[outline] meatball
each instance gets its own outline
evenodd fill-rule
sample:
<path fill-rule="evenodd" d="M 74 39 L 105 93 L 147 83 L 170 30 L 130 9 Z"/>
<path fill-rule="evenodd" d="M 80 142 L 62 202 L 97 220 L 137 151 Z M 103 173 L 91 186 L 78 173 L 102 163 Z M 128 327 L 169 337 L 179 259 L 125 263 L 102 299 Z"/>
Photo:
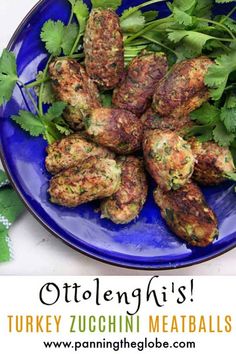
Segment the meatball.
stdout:
<path fill-rule="evenodd" d="M 64 113 L 64 117 L 73 130 L 79 130 L 83 128 L 83 119 L 89 115 L 92 109 L 101 107 L 98 89 L 92 80 L 88 76 L 83 66 L 74 60 L 70 59 L 59 59 L 52 62 L 49 67 L 49 74 L 52 80 L 52 86 L 57 98 L 58 99 L 68 104 L 68 105 Z"/>
<path fill-rule="evenodd" d="M 167 59 L 165 55 L 161 53 L 153 53 L 143 52 L 141 55 L 133 59 L 129 66 L 126 78 L 121 84 L 114 92 L 113 97 L 113 104 L 119 108 L 128 110 L 139 116 L 143 113 L 150 104 L 157 84 L 159 80 L 163 78 L 167 72 L 168 68 Z"/>
<path fill-rule="evenodd" d="M 172 70 L 160 81 L 155 90 L 153 101 L 153 109 L 162 116 L 171 116 L 176 118 L 186 116 L 199 107 L 210 98 L 209 91 L 204 82 L 205 76 L 212 62 L 209 58 L 203 56 L 196 58 L 182 61 L 173 66 Z"/>
<path fill-rule="evenodd" d="M 184 137 L 188 131 L 189 128 L 193 126 L 194 122 L 190 120 L 189 116 L 185 116 L 180 118 L 166 117 L 161 117 L 155 112 L 154 112 L 152 108 L 150 108 L 141 116 L 141 121 L 143 125 L 143 129 L 146 130 L 153 130 L 157 129 L 165 131 L 172 131 L 179 135 L 179 136 Z"/>
<path fill-rule="evenodd" d="M 193 177 L 198 183 L 205 185 L 218 185 L 226 180 L 226 174 L 235 172 L 235 168 L 233 158 L 229 148 L 225 147 L 220 147 L 217 143 L 213 142 L 205 142 L 203 143 L 198 140 L 194 138 L 189 141 L 191 145 L 193 153 L 196 159 L 196 162 Z"/>
<path fill-rule="evenodd" d="M 57 204 L 67 207 L 75 207 L 94 200 L 108 197 L 115 193 L 119 188 L 121 180 L 121 170 L 115 160 L 98 158 L 96 157 L 91 157 L 86 160 L 78 167 L 73 167 L 68 169 L 53 177 L 50 183 L 49 193 L 51 198 L 51 202 Z"/>
<path fill-rule="evenodd" d="M 186 241 L 188 243 L 193 246 L 204 247 L 209 245 L 218 235 L 218 224 L 216 216 L 209 206 L 207 205 L 204 197 L 198 186 L 191 182 L 186 184 L 185 186 L 175 191 L 164 192 L 159 187 L 155 190 L 154 195 L 155 201 L 160 208 L 162 216 L 168 225 L 175 234 Z"/>
<path fill-rule="evenodd" d="M 158 130 L 150 130 L 145 133 L 143 145 L 144 155 L 147 168 L 151 175 L 157 183 L 163 190 L 167 191 L 172 189 L 177 190 L 189 181 L 193 173 L 195 160 L 189 144 L 182 138 L 173 132 L 165 132 Z"/>
<path fill-rule="evenodd" d="M 144 170 L 143 162 L 139 159 L 130 155 L 129 157 L 121 157 L 118 163 L 121 167 L 122 172 L 121 177 L 121 184 L 119 190 L 111 197 L 104 200 L 101 204 L 102 217 L 111 219 L 114 223 L 119 224 L 126 224 L 132 221 L 138 216 L 142 209 L 147 197 L 148 188 L 146 176 Z"/>
<path fill-rule="evenodd" d="M 52 144 L 47 147 L 46 168 L 51 174 L 57 174 L 62 170 L 66 169 L 70 167 L 77 166 L 89 157 L 94 156 L 102 158 L 114 158 L 114 154 L 107 149 L 87 140 L 79 133 L 75 133 L 63 139 Z"/>
<path fill-rule="evenodd" d="M 108 108 L 102 108 L 93 110 L 90 118 L 86 120 L 86 132 L 89 137 L 97 143 L 108 148 L 117 153 L 123 155 L 132 153 L 141 148 L 142 142 L 142 124 L 133 113 L 124 110 Z"/>
<path fill-rule="evenodd" d="M 88 75 L 102 88 L 106 90 L 113 89 L 120 81 L 124 72 L 124 58 L 123 37 L 120 26 L 118 15 L 113 10 L 109 9 L 104 10 L 102 9 L 93 9 L 87 23 L 84 39 L 85 64 Z"/>

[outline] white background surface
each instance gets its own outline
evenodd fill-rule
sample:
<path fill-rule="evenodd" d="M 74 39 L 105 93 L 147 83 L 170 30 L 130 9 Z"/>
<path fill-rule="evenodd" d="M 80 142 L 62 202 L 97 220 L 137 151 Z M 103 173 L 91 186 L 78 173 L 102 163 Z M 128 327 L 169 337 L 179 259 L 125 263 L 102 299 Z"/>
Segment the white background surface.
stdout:
<path fill-rule="evenodd" d="M 26 211 L 24 214 L 11 229 L 10 234 L 12 240 L 14 253 L 14 260 L 5 264 L 0 264 L 0 275 L 150 275 L 155 274 L 158 272 L 153 272 L 121 269 L 117 267 L 104 264 L 84 256 L 68 247 L 62 242 L 51 235 Z M 37 2 L 36 0 L 0 0 L 0 52 L 7 44 L 18 25 L 27 13 Z M 236 249 L 216 259 L 203 264 L 183 269 L 159 272 L 158 273 L 163 275 L 236 275 Z"/>

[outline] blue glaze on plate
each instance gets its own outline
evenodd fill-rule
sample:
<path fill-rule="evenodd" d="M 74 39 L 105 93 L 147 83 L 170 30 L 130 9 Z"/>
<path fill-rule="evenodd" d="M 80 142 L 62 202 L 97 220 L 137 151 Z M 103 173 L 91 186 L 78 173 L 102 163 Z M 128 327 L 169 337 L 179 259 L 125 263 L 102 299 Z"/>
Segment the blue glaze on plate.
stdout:
<path fill-rule="evenodd" d="M 4 164 L 13 183 L 32 213 L 51 231 L 71 246 L 88 255 L 103 261 L 121 266 L 144 269 L 165 269 L 186 266 L 201 262 L 223 253 L 236 246 L 236 195 L 232 184 L 228 183 L 217 188 L 205 188 L 204 193 L 207 200 L 218 216 L 220 227 L 220 237 L 209 247 L 202 249 L 190 247 L 176 237 L 168 230 L 152 197 L 152 188 L 150 188 L 148 200 L 138 220 L 125 226 L 118 226 L 107 220 L 101 220 L 99 213 L 94 211 L 99 204 L 93 203 L 73 209 L 68 209 L 51 204 L 48 199 L 47 190 L 50 177 L 46 171 L 44 165 L 46 142 L 40 138 L 32 138 L 11 121 L 10 116 L 17 113 L 19 109 L 26 109 L 20 90 L 15 88 L 13 99 L 0 111 L 0 133 L 1 153 Z M 39 38 L 40 31 L 44 22 L 49 19 L 67 21 L 69 16 L 70 8 L 66 0 L 44 0 L 39 3 L 23 22 L 13 37 L 9 46 L 16 54 L 21 81 L 26 82 L 33 80 L 38 70 L 42 69 L 46 58 L 44 47 Z M 148 8 L 159 10 L 162 18 L 168 14 L 168 9 L 164 3 L 159 3 Z M 216 13 L 220 11 L 227 13 L 233 5 L 216 6 Z M 127 5 L 118 11 L 121 12 L 124 8 L 138 4 L 143 1 L 127 1 L 122 2 Z"/>

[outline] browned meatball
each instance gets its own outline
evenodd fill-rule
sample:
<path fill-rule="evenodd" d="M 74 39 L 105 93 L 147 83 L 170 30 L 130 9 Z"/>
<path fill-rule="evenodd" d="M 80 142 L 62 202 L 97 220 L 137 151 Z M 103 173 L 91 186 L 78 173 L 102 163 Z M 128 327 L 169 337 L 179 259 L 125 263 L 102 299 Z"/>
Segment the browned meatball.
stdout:
<path fill-rule="evenodd" d="M 69 136 L 48 146 L 47 148 L 46 167 L 49 172 L 53 174 L 57 174 L 62 170 L 75 166 L 79 166 L 83 161 L 92 156 L 103 158 L 114 158 L 114 154 L 107 149 L 87 140 L 80 134 L 76 133 Z"/>
<path fill-rule="evenodd" d="M 136 151 L 140 149 L 142 144 L 142 124 L 133 113 L 124 110 L 108 108 L 102 108 L 93 110 L 91 116 L 86 122 L 86 132 L 89 137 L 94 141 L 99 144 L 106 147 L 119 154 L 129 154 Z"/>
<path fill-rule="evenodd" d="M 217 185 L 225 181 L 227 173 L 235 173 L 235 168 L 233 158 L 229 148 L 225 147 L 221 147 L 214 142 L 205 142 L 203 143 L 194 138 L 192 138 L 189 142 L 191 145 L 193 153 L 195 157 L 196 161 L 193 177 L 198 183 L 205 185 Z"/>
<path fill-rule="evenodd" d="M 171 116 L 176 118 L 186 116 L 207 101 L 210 97 L 208 88 L 205 86 L 204 79 L 210 65 L 212 65 L 212 61 L 206 57 L 199 57 L 193 59 L 185 60 L 173 66 L 172 70 L 159 83 L 156 88 L 153 101 L 153 109 L 162 116 Z"/>
<path fill-rule="evenodd" d="M 124 58 L 123 37 L 120 26 L 118 15 L 113 10 L 109 9 L 104 10 L 102 9 L 94 9 L 91 13 L 88 21 L 85 33 L 84 40 L 85 64 L 88 75 L 102 88 L 107 90 L 112 89 L 118 84 L 122 77 L 124 70 Z"/>
<path fill-rule="evenodd" d="M 212 209 L 208 206 L 202 193 L 198 187 L 193 183 L 189 183 L 177 191 L 164 192 L 158 187 L 154 193 L 154 198 L 158 206 L 160 207 L 162 216 L 165 220 L 173 232 L 192 246 L 206 247 L 218 236 L 218 224 L 217 219 Z"/>
<path fill-rule="evenodd" d="M 64 114 L 64 118 L 73 129 L 76 130 L 83 128 L 83 119 L 89 115 L 92 109 L 101 107 L 98 89 L 92 80 L 88 76 L 83 66 L 74 60 L 70 59 L 60 59 L 52 62 L 49 67 L 49 74 L 52 80 L 52 86 L 57 98 L 58 99 L 68 104 Z"/>
<path fill-rule="evenodd" d="M 191 121 L 189 117 L 185 116 L 180 118 L 168 117 L 160 117 L 160 115 L 155 112 L 152 108 L 150 108 L 141 116 L 141 121 L 143 125 L 143 129 L 146 130 L 153 130 L 157 129 L 165 131 L 172 131 L 179 135 L 179 136 L 184 137 L 188 131 L 188 129 L 194 125 L 193 121 Z"/>
<path fill-rule="evenodd" d="M 126 78 L 121 84 L 114 92 L 113 97 L 113 104 L 119 108 L 128 110 L 139 116 L 142 114 L 151 103 L 151 100 L 155 90 L 156 84 L 164 77 L 167 72 L 168 68 L 167 59 L 165 55 L 161 53 L 155 53 L 143 52 L 141 55 L 133 59 L 129 66 Z"/>
<path fill-rule="evenodd" d="M 108 197 L 114 194 L 119 188 L 121 180 L 121 170 L 115 160 L 107 159 L 102 159 L 95 157 L 91 157 L 86 160 L 78 167 L 73 167 L 68 169 L 53 177 L 50 183 L 49 193 L 51 198 L 51 202 L 60 205 L 68 207 L 75 207 L 94 200 Z"/>
<path fill-rule="evenodd" d="M 114 195 L 109 198 L 104 200 L 101 205 L 102 217 L 110 219 L 117 224 L 126 224 L 132 221 L 138 216 L 142 209 L 147 197 L 148 188 L 146 176 L 144 170 L 143 162 L 139 159 L 133 156 L 125 157 L 119 159 L 118 163 L 121 167 L 122 172 L 121 177 L 121 184 L 119 189 Z"/>
<path fill-rule="evenodd" d="M 189 181 L 193 173 L 195 160 L 189 144 L 182 138 L 175 133 L 174 132 L 157 130 L 150 130 L 145 132 L 144 137 L 143 146 L 144 156 L 147 168 L 153 178 L 162 189 L 167 191 L 172 189 L 175 190 L 180 188 Z"/>

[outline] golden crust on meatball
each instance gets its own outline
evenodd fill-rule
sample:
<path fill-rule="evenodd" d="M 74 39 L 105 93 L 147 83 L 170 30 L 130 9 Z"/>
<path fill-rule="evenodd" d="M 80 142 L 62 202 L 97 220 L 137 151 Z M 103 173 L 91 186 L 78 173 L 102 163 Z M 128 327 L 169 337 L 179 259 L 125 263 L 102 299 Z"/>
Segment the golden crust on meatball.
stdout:
<path fill-rule="evenodd" d="M 117 224 L 126 224 L 130 222 L 136 218 L 140 213 L 143 207 L 147 197 L 148 188 L 147 181 L 143 165 L 143 161 L 136 157 L 132 156 L 122 157 L 118 160 L 118 164 L 121 166 L 121 184 L 119 190 L 112 196 L 103 201 L 101 204 L 102 217 L 110 219 Z"/>
<path fill-rule="evenodd" d="M 160 208 L 162 216 L 172 231 L 178 236 L 192 246 L 205 247 L 212 243 L 218 235 L 218 230 L 217 219 L 212 209 L 208 206 L 202 193 L 198 186 L 191 182 L 176 191 L 165 192 L 158 187 L 154 193 L 154 197 L 155 201 Z"/>
<path fill-rule="evenodd" d="M 84 128 L 83 119 L 89 115 L 92 109 L 101 107 L 99 92 L 95 84 L 86 73 L 84 67 L 74 60 L 70 59 L 57 59 L 50 64 L 49 69 L 49 74 L 52 80 L 52 86 L 58 100 L 65 102 L 68 105 L 63 114 L 65 119 L 74 131 Z"/>
<path fill-rule="evenodd" d="M 116 192 L 119 188 L 121 179 L 121 170 L 115 160 L 93 157 L 91 157 L 86 160 L 78 167 L 73 167 L 66 170 L 53 177 L 50 182 L 49 193 L 51 198 L 51 202 L 60 205 L 68 207 L 75 207 L 88 202 L 98 199 L 102 199 L 110 196 Z"/>
<path fill-rule="evenodd" d="M 217 185 L 225 181 L 227 173 L 231 173 L 235 172 L 235 168 L 234 164 L 233 157 L 228 147 L 221 147 L 216 143 L 212 141 L 203 143 L 196 139 L 197 138 L 192 138 L 189 142 L 196 160 L 193 177 L 195 181 L 201 184 L 206 185 Z"/>
<path fill-rule="evenodd" d="M 213 62 L 207 57 L 202 56 L 202 57 L 195 58 L 183 61 L 174 65 L 172 69 L 158 84 L 155 91 L 153 101 L 153 109 L 162 116 L 171 116 L 176 118 L 189 115 L 189 113 L 195 110 L 208 100 L 210 96 L 209 91 L 204 82 L 205 76 L 209 68 Z"/>
<path fill-rule="evenodd" d="M 120 81 L 124 72 L 124 58 L 123 37 L 120 25 L 119 17 L 112 9 L 93 9 L 90 14 L 87 25 L 84 37 L 84 42 L 85 64 L 88 75 L 102 88 L 106 90 L 114 89 Z"/>
<path fill-rule="evenodd" d="M 114 154 L 107 149 L 94 143 L 89 141 L 83 137 L 81 133 L 76 133 L 50 144 L 47 148 L 46 167 L 47 171 L 52 174 L 56 174 L 63 170 L 74 166 L 77 167 L 85 160 L 90 157 L 94 156 L 102 158 L 114 158 Z"/>
<path fill-rule="evenodd" d="M 97 143 L 110 149 L 116 153 L 124 155 L 126 154 L 130 154 L 140 149 L 141 149 L 143 132 L 142 125 L 138 118 L 132 113 L 121 109 L 105 108 L 99 109 L 93 110 L 91 115 L 86 123 L 86 133 L 91 139 Z"/>
<path fill-rule="evenodd" d="M 120 86 L 115 89 L 113 96 L 113 102 L 114 106 L 123 109 L 130 111 L 139 116 L 149 107 L 157 84 L 166 74 L 168 69 L 167 59 L 165 55 L 161 53 L 156 53 L 142 52 L 141 54 L 133 59 L 128 67 L 127 74 Z"/>
<path fill-rule="evenodd" d="M 189 181 L 193 173 L 195 160 L 189 144 L 182 138 L 173 132 L 157 130 L 150 130 L 145 132 L 143 144 L 144 156 L 147 168 L 153 178 L 162 189 L 167 191 L 173 189 L 175 190 L 181 187 Z"/>

